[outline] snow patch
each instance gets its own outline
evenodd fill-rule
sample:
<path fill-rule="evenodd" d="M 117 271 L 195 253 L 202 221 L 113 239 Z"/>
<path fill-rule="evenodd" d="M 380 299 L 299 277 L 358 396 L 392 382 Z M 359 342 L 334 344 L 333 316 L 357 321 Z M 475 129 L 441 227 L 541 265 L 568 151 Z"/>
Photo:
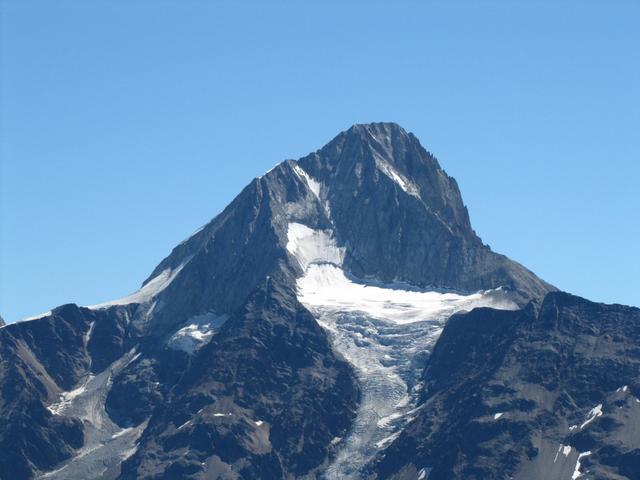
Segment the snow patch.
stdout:
<path fill-rule="evenodd" d="M 409 180 L 405 178 L 398 172 L 385 160 L 377 154 L 374 154 L 376 167 L 399 186 L 406 193 L 415 197 L 420 198 L 420 190 L 416 185 Z"/>
<path fill-rule="evenodd" d="M 586 451 L 588 452 L 579 453 L 575 468 L 571 478 L 575 480 L 581 476 L 583 474 L 580 472 L 581 466 L 581 459 L 587 456 L 591 455 L 591 451 Z"/>
<path fill-rule="evenodd" d="M 560 444 L 557 452 L 554 459 L 555 464 L 557 460 L 560 453 L 561 451 L 565 457 L 568 457 L 572 449 L 572 447 L 568 445 L 566 446 L 562 444 Z"/>
<path fill-rule="evenodd" d="M 301 268 L 305 271 L 311 263 L 326 262 L 341 265 L 344 258 L 344 248 L 338 247 L 331 231 L 327 230 L 314 230 L 305 225 L 293 222 L 288 225 L 286 250 L 298 261 Z"/>
<path fill-rule="evenodd" d="M 590 410 L 587 420 L 580 426 L 580 429 L 582 429 L 592 422 L 595 419 L 603 415 L 602 408 L 602 404 L 598 404 L 597 406 Z"/>
<path fill-rule="evenodd" d="M 321 184 L 317 180 L 313 179 L 310 175 L 297 164 L 293 164 L 293 169 L 300 178 L 304 180 L 307 184 L 312 193 L 319 199 L 320 199 Z"/>
<path fill-rule="evenodd" d="M 208 343 L 217 330 L 227 321 L 228 316 L 210 312 L 205 314 L 192 317 L 186 321 L 184 326 L 177 331 L 167 342 L 168 347 L 175 350 L 181 350 L 191 354 Z"/>
<path fill-rule="evenodd" d="M 378 449 L 382 449 L 384 447 L 388 445 L 398 438 L 400 434 L 400 432 L 396 432 L 384 438 L 379 441 L 375 444 Z"/>

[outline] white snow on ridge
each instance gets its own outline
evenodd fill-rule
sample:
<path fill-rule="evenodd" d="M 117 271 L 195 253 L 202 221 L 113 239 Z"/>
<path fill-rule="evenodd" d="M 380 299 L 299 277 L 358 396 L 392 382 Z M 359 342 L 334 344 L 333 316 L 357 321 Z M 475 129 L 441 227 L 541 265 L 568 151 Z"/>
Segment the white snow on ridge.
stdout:
<path fill-rule="evenodd" d="M 37 320 L 44 317 L 48 316 L 52 314 L 52 313 L 51 309 L 49 311 L 41 313 L 41 314 L 24 318 L 16 321 L 15 323 L 28 322 L 28 321 Z M 3 328 L 9 325 L 9 324 L 8 324 L 1 327 L 0 328 Z"/>
<path fill-rule="evenodd" d="M 174 269 L 167 268 L 151 280 L 137 291 L 125 297 L 115 300 L 99 304 L 89 306 L 86 308 L 95 309 L 102 309 L 118 305 L 126 305 L 134 303 L 144 304 L 148 303 L 171 284 L 171 283 L 184 267 L 191 259 L 189 256 L 181 265 Z"/>
<path fill-rule="evenodd" d="M 152 279 L 145 285 L 137 291 L 127 296 L 114 300 L 98 304 L 85 307 L 94 310 L 104 309 L 112 306 L 121 305 L 126 305 L 134 303 L 138 303 L 142 304 L 149 303 L 160 293 L 169 286 L 185 265 L 193 258 L 189 257 L 179 266 L 175 269 L 166 269 Z M 51 315 L 52 311 L 48 311 L 41 314 L 21 319 L 14 323 L 37 320 L 46 316 Z"/>
<path fill-rule="evenodd" d="M 314 230 L 305 225 L 298 223 L 289 223 L 287 233 L 288 241 L 286 247 L 287 251 L 296 258 L 302 269 L 306 270 L 311 263 L 326 262 L 341 265 L 344 257 L 344 248 L 338 247 L 332 234 L 329 230 Z"/>
<path fill-rule="evenodd" d="M 185 322 L 185 326 L 180 329 L 168 340 L 167 345 L 171 348 L 177 350 L 181 350 L 191 354 L 205 345 L 210 341 L 211 337 L 215 334 L 217 329 L 225 323 L 228 318 L 226 315 L 221 315 L 212 312 L 192 317 Z"/>
<path fill-rule="evenodd" d="M 293 164 L 293 168 L 296 173 L 304 180 L 305 180 L 309 188 L 314 195 L 319 199 L 320 197 L 320 192 L 321 186 L 319 182 L 311 177 L 304 169 L 297 164 Z"/>

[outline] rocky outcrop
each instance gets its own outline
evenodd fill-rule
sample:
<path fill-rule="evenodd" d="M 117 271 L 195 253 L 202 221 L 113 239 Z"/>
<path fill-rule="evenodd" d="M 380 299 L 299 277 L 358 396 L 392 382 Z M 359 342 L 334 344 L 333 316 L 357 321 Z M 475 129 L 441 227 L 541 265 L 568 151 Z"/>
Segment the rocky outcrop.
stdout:
<path fill-rule="evenodd" d="M 417 417 L 391 446 L 382 452 L 370 471 L 374 478 L 414 479 L 419 477 L 431 479 L 464 479 L 567 480 L 578 478 L 639 479 L 640 452 L 640 309 L 618 305 L 597 304 L 569 294 L 549 293 L 540 308 L 533 305 L 515 312 L 480 309 L 450 319 L 438 341 L 423 376 L 424 398 Z"/>
<path fill-rule="evenodd" d="M 402 280 L 418 286 L 450 289 L 467 292 L 504 286 L 515 292 L 519 303 L 523 306 L 532 298 L 540 300 L 552 287 L 519 264 L 493 251 L 483 243 L 473 230 L 456 181 L 447 175 L 433 156 L 422 147 L 417 138 L 392 122 L 365 125 L 357 125 L 339 135 L 321 150 L 299 160 L 299 164 L 326 188 L 326 199 L 331 207 L 331 215 L 339 239 L 348 245 L 345 264 L 348 270 L 358 277 L 371 277 L 386 281 Z"/>

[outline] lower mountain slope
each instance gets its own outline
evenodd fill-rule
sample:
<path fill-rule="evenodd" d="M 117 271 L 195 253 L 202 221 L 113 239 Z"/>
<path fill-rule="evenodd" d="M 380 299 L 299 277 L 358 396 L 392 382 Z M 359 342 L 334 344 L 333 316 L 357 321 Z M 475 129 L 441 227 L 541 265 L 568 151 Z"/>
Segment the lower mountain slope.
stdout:
<path fill-rule="evenodd" d="M 531 480 L 617 479 L 636 480 L 640 478 L 640 308 L 599 304 L 565 293 L 549 293 L 539 308 L 532 304 L 520 311 L 501 311 L 483 308 L 452 317 L 444 329 L 423 374 L 424 390 L 419 413 L 392 444 L 382 452 L 369 468 L 371 478 L 449 480 L 500 479 Z"/>

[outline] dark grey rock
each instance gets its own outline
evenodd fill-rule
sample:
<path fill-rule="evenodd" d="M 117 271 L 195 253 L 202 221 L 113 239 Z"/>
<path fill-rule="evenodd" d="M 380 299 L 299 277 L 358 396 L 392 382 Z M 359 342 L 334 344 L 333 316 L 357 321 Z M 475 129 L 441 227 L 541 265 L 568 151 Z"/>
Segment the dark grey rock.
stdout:
<path fill-rule="evenodd" d="M 376 478 L 416 478 L 422 468 L 430 470 L 429 479 L 463 479 L 570 480 L 574 472 L 579 453 L 592 452 L 581 459 L 581 478 L 637 479 L 640 441 L 640 309 L 616 305 L 597 304 L 565 293 L 549 293 L 539 309 L 532 305 L 515 312 L 480 309 L 450 319 L 437 343 L 424 374 L 424 400 L 419 414 L 394 443 L 381 453 L 369 472 Z M 589 415 L 599 404 L 602 416 Z"/>
<path fill-rule="evenodd" d="M 327 196 L 338 236 L 347 247 L 346 267 L 355 275 L 361 277 L 371 276 L 384 281 L 402 280 L 415 285 L 451 289 L 465 292 L 506 286 L 517 293 L 517 299 L 522 306 L 533 298 L 540 300 L 552 287 L 516 262 L 493 252 L 483 243 L 472 228 L 457 183 L 442 170 L 434 156 L 423 148 L 416 137 L 392 122 L 366 125 L 357 125 L 340 134 L 325 147 L 298 161 L 311 175 L 329 186 Z M 407 194 L 391 176 L 383 173 L 387 164 L 413 194 Z"/>
<path fill-rule="evenodd" d="M 302 269 L 286 249 L 289 222 L 299 222 L 316 229 L 330 229 L 345 252 L 345 268 L 357 277 L 373 277 L 381 281 L 401 280 L 418 286 L 467 292 L 505 286 L 520 305 L 539 300 L 553 288 L 520 265 L 490 250 L 473 231 L 456 183 L 414 137 L 393 123 L 352 126 L 322 149 L 302 159 L 285 161 L 263 176 L 253 180 L 223 212 L 171 252 L 142 285 L 151 286 L 160 278 L 172 278 L 166 287 L 130 303 L 90 309 L 66 305 L 39 319 L 0 328 L 0 479 L 28 478 L 59 468 L 54 478 L 85 479 L 87 475 L 127 478 L 313 478 L 321 474 L 335 452 L 335 438 L 343 436 L 352 425 L 360 390 L 350 365 L 332 350 L 326 333 L 296 298 L 295 282 Z M 90 378 L 105 380 L 90 394 L 115 436 L 104 449 L 80 454 L 80 448 L 96 441 L 95 427 L 89 421 L 48 411 L 61 394 L 77 388 Z M 208 345 L 189 353 L 170 348 L 166 341 L 187 324 L 207 313 L 224 317 Z M 607 458 L 633 465 L 636 457 L 612 450 Z M 319 190 L 298 170 L 299 166 L 319 184 Z"/>

